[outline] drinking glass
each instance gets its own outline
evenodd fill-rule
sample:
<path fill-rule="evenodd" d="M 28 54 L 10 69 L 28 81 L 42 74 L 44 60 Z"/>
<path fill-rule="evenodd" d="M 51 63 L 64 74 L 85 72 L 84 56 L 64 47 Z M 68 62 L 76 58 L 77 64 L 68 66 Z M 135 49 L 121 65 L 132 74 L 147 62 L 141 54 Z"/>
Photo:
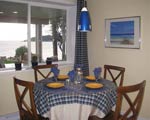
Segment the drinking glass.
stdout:
<path fill-rule="evenodd" d="M 54 76 L 54 77 L 55 82 L 59 81 L 57 80 L 57 76 Z"/>
<path fill-rule="evenodd" d="M 94 74 L 94 75 L 96 79 L 96 81 L 97 83 L 100 78 L 100 74 Z"/>

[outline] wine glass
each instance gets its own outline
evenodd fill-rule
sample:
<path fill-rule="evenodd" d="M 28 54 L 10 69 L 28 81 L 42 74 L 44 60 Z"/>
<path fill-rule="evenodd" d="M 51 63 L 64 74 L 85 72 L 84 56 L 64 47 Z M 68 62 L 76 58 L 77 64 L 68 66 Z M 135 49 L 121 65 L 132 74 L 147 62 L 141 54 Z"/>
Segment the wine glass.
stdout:
<path fill-rule="evenodd" d="M 54 75 L 54 79 L 56 83 L 58 80 L 56 75 Z"/>
<path fill-rule="evenodd" d="M 101 67 L 98 67 L 93 70 L 95 78 L 96 78 L 96 81 L 97 83 L 100 78 L 101 72 Z"/>
<path fill-rule="evenodd" d="M 96 81 L 97 83 L 100 77 L 100 74 L 98 74 L 94 73 L 95 79 L 96 77 Z"/>

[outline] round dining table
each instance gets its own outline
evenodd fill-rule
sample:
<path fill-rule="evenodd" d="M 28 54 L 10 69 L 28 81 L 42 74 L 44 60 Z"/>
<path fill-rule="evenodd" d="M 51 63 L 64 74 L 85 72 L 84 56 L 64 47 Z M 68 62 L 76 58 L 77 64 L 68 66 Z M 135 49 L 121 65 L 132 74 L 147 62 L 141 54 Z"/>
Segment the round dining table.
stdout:
<path fill-rule="evenodd" d="M 115 84 L 111 81 L 103 79 L 102 78 L 96 81 L 84 79 L 82 81 L 80 84 L 75 84 L 72 82 L 68 82 L 68 80 L 64 80 L 57 81 L 52 77 L 50 78 L 41 80 L 41 81 L 35 83 L 33 91 L 34 92 L 34 96 L 35 104 L 40 115 L 47 117 L 51 120 L 88 120 L 88 116 L 95 115 L 101 118 L 104 118 L 116 104 L 116 99 L 117 95 L 116 88 L 117 88 Z M 97 88 L 91 88 L 87 87 L 88 82 L 89 83 L 94 83 L 101 84 L 101 87 Z M 61 83 L 65 86 L 62 86 L 58 88 L 49 87 L 48 84 L 52 83 L 56 83 Z"/>

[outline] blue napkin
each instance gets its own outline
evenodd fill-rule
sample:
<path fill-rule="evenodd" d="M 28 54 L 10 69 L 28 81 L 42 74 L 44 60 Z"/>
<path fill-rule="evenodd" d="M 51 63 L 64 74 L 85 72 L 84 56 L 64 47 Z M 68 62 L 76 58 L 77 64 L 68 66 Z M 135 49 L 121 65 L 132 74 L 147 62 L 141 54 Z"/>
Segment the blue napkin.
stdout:
<path fill-rule="evenodd" d="M 93 70 L 95 78 L 98 79 L 100 77 L 102 69 L 100 68 L 102 67 L 98 67 Z"/>
<path fill-rule="evenodd" d="M 80 68 L 82 69 L 84 65 L 82 64 L 75 64 L 75 69 Z"/>
<path fill-rule="evenodd" d="M 60 70 L 56 67 L 52 67 L 51 69 L 51 73 L 52 71 L 54 75 L 56 78 L 59 74 Z"/>
<path fill-rule="evenodd" d="M 69 79 L 73 82 L 75 78 L 76 73 L 75 70 L 70 71 L 68 73 Z"/>

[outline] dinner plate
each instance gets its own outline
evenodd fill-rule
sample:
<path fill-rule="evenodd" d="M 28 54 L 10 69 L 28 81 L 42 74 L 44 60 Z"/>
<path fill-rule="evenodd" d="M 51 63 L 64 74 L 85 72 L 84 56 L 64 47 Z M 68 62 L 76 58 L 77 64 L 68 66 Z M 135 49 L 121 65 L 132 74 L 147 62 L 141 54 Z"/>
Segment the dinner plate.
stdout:
<path fill-rule="evenodd" d="M 65 80 L 69 78 L 68 75 L 58 75 L 57 79 L 60 80 Z"/>
<path fill-rule="evenodd" d="M 64 87 L 64 83 L 56 82 L 52 82 L 54 83 L 48 83 L 46 86 L 50 88 L 59 88 Z"/>
<path fill-rule="evenodd" d="M 85 87 L 92 89 L 97 89 L 103 87 L 103 84 L 94 82 L 90 83 L 85 84 Z"/>
<path fill-rule="evenodd" d="M 95 80 L 95 76 L 86 76 L 85 78 L 88 80 Z"/>

